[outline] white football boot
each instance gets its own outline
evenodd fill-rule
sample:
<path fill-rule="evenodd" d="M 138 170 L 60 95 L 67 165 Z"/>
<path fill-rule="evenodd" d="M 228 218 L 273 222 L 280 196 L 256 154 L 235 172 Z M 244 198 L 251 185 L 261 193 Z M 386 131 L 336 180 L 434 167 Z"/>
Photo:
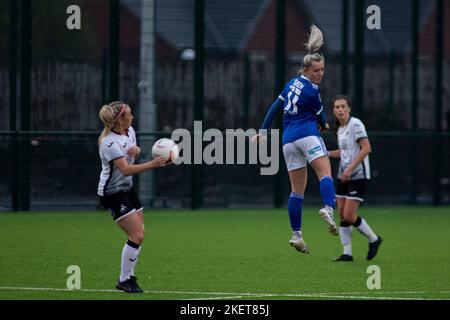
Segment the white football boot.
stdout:
<path fill-rule="evenodd" d="M 323 220 L 327 223 L 328 229 L 331 234 L 337 236 L 338 234 L 338 230 L 333 214 L 333 210 L 327 206 L 321 209 L 320 208 L 319 214 Z"/>
<path fill-rule="evenodd" d="M 298 251 L 302 253 L 308 254 L 309 252 L 308 248 L 306 244 L 303 239 L 301 231 L 294 231 L 290 240 L 289 239 L 289 244 L 293 247 Z"/>

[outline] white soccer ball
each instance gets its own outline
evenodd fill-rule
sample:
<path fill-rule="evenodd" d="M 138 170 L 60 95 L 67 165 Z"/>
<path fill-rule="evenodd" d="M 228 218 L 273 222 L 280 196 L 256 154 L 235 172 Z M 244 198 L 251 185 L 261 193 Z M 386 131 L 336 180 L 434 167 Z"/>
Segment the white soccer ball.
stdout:
<path fill-rule="evenodd" d="M 174 162 L 178 157 L 179 153 L 179 149 L 177 145 L 173 140 L 167 138 L 164 138 L 157 140 L 154 144 L 152 148 L 152 154 L 153 158 L 160 157 L 164 158 L 167 161 Z"/>

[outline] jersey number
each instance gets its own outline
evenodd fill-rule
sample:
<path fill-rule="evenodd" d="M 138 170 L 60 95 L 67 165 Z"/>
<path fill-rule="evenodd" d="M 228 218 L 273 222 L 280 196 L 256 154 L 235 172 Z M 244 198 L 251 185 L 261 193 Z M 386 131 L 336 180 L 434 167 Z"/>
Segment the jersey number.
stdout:
<path fill-rule="evenodd" d="M 290 114 L 295 115 L 297 114 L 297 107 L 296 103 L 298 102 L 301 91 L 300 89 L 296 88 L 295 91 L 291 91 L 289 92 L 287 97 L 288 99 L 288 101 L 285 108 L 284 109 L 285 112 Z"/>

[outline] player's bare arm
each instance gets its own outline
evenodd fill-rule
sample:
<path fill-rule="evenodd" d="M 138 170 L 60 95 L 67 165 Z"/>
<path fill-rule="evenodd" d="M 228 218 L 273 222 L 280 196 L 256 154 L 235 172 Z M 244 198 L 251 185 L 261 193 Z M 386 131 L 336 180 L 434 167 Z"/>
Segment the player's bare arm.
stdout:
<path fill-rule="evenodd" d="M 148 170 L 160 167 L 165 166 L 166 162 L 165 158 L 159 157 L 158 157 L 150 161 L 144 163 L 138 164 L 129 164 L 124 156 L 120 158 L 113 161 L 114 165 L 115 166 L 119 169 L 124 176 L 128 176 L 136 174 L 141 173 Z"/>

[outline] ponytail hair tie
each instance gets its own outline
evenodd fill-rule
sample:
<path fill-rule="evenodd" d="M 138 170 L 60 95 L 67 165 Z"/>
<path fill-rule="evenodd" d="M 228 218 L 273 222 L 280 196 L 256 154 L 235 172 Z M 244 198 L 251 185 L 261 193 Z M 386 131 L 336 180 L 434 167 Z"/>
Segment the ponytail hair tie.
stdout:
<path fill-rule="evenodd" d="M 115 119 L 115 121 L 117 121 L 123 113 L 126 107 L 126 106 L 127 105 L 123 104 L 119 113 Z"/>

